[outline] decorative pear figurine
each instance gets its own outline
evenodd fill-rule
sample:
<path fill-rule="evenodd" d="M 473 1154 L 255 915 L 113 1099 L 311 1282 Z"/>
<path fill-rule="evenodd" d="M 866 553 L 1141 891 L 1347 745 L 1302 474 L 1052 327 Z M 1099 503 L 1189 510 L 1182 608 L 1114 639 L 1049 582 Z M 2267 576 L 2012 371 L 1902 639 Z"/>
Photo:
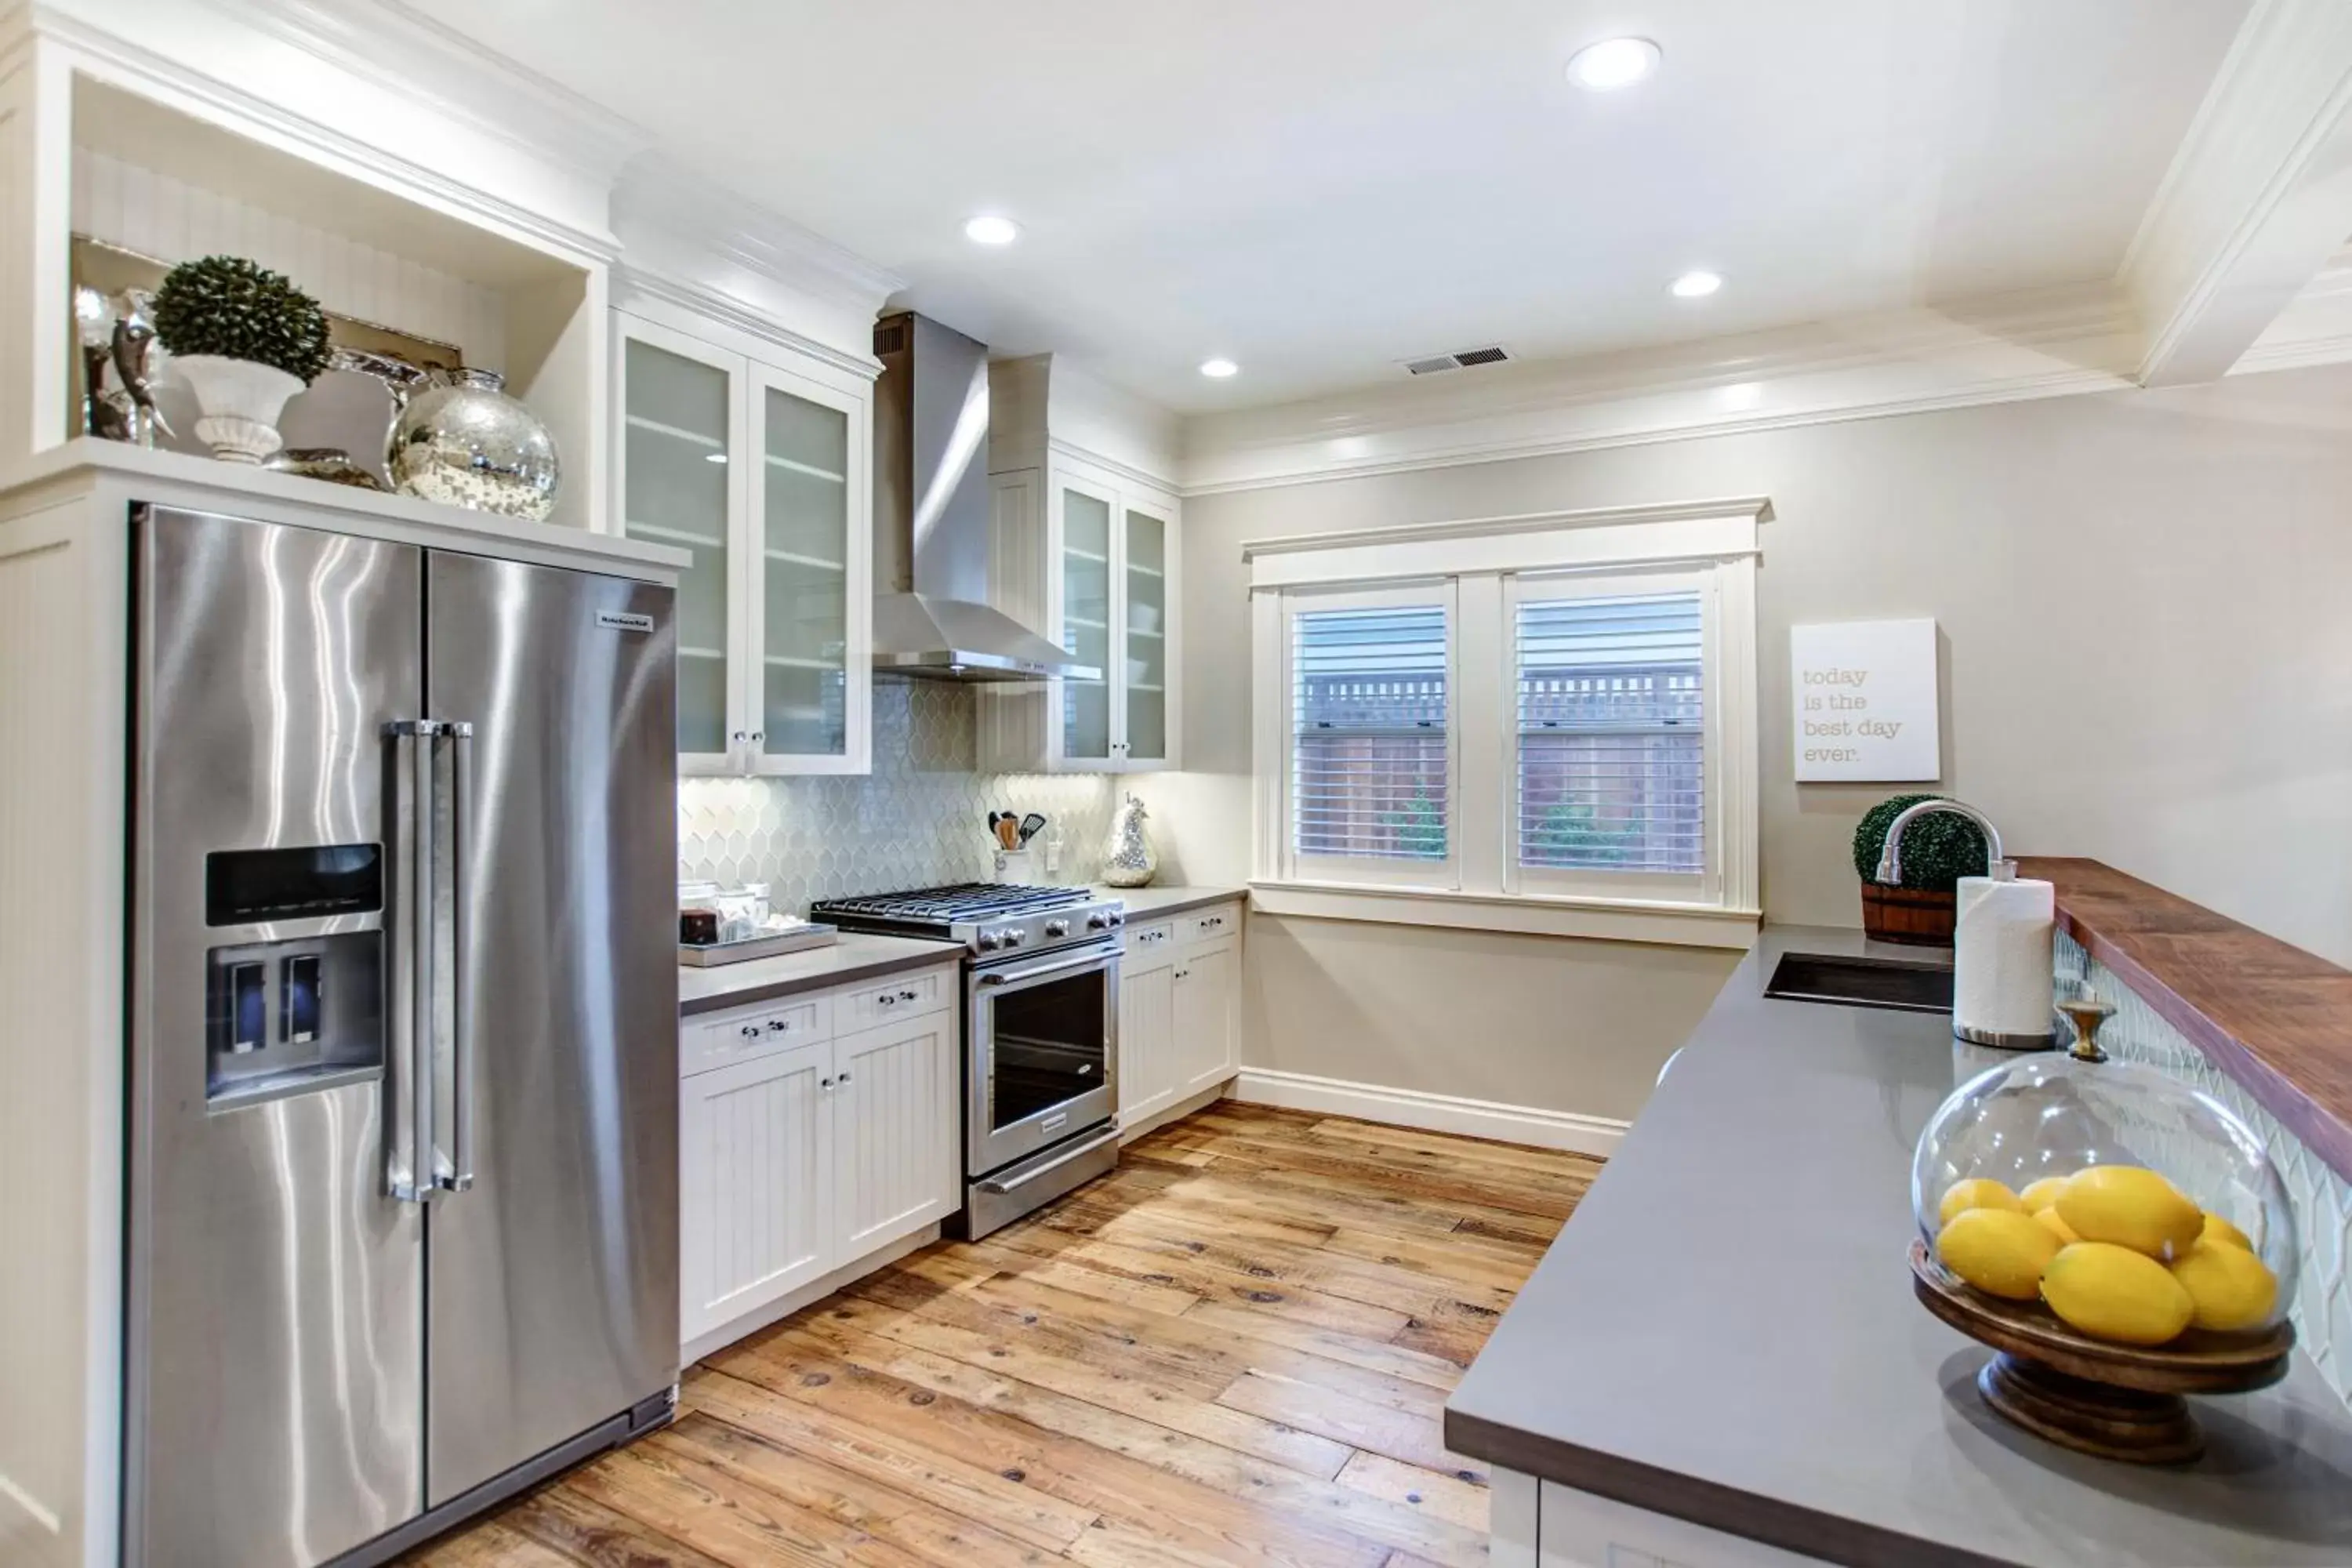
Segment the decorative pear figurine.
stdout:
<path fill-rule="evenodd" d="M 1145 824 L 1149 815 L 1142 802 L 1131 794 L 1116 807 L 1109 833 L 1104 847 L 1101 879 L 1108 887 L 1139 888 L 1149 885 L 1158 870 L 1158 857 Z"/>

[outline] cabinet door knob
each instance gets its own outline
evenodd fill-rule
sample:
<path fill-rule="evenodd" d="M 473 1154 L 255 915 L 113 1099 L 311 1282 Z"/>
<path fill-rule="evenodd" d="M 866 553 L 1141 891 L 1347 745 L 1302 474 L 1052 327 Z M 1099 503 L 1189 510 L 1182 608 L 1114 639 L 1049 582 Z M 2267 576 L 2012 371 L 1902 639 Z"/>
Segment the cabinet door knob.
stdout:
<path fill-rule="evenodd" d="M 824 1077 L 820 1079 L 820 1089 L 829 1090 L 835 1086 L 835 1079 L 830 1077 Z"/>
<path fill-rule="evenodd" d="M 740 1033 L 746 1037 L 757 1038 L 761 1032 L 756 1025 L 745 1025 L 740 1027 Z"/>
<path fill-rule="evenodd" d="M 733 741 L 740 743 L 750 740 L 750 735 L 748 731 L 738 731 L 733 732 L 731 737 Z"/>
<path fill-rule="evenodd" d="M 837 1078 L 837 1085 L 847 1087 L 852 1081 L 852 1074 L 845 1069 Z"/>
<path fill-rule="evenodd" d="M 908 1001 L 914 1001 L 919 999 L 919 994 L 912 989 L 901 990 L 898 994 L 900 1000 Z"/>
<path fill-rule="evenodd" d="M 898 998 L 890 993 L 877 994 L 877 1005 L 882 1006 L 888 1006 L 894 1005 Z"/>
<path fill-rule="evenodd" d="M 789 1020 L 770 1020 L 767 1025 L 767 1028 L 772 1032 L 782 1033 L 790 1031 L 793 1026 Z"/>
<path fill-rule="evenodd" d="M 748 737 L 753 743 L 764 742 L 764 731 L 752 731 Z"/>

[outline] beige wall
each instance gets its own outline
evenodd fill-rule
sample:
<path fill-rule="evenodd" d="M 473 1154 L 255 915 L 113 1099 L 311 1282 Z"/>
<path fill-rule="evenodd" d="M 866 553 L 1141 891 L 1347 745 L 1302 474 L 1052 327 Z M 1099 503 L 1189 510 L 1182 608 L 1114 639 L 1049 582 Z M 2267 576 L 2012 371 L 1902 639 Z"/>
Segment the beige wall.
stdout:
<path fill-rule="evenodd" d="M 1852 926 L 1860 919 L 1847 846 L 1855 818 L 1891 786 L 1798 786 L 1790 781 L 1787 627 L 1800 622 L 1932 615 L 1945 636 L 1945 792 L 1985 807 L 2017 852 L 2095 856 L 2327 956 L 2352 963 L 2352 367 L 2238 377 L 2213 387 L 2053 399 L 1196 498 L 1185 509 L 1186 771 L 1147 784 L 1174 879 L 1244 880 L 1248 858 L 1249 689 L 1244 540 L 1341 528 L 1746 494 L 1773 499 L 1759 579 L 1764 901 L 1771 920 Z M 1251 1066 L 1625 1117 L 1729 968 L 1720 958 L 1638 947 L 1256 919 L 1244 1011 Z"/>

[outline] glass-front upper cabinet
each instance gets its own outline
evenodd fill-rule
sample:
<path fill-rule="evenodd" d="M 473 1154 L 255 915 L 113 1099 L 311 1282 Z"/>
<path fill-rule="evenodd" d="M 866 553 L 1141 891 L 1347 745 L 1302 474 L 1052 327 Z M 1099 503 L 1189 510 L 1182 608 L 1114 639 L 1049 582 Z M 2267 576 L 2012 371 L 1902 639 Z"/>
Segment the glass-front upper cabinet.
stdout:
<path fill-rule="evenodd" d="M 981 692 L 978 733 L 982 766 L 997 772 L 1144 772 L 1180 766 L 1181 676 L 1181 523 L 1176 499 L 1110 469 L 1058 455 L 1045 468 L 1008 468 L 992 476 L 997 538 L 992 588 L 1000 609 L 1046 632 L 1099 677 L 991 686 Z"/>
<path fill-rule="evenodd" d="M 864 773 L 870 765 L 870 530 L 853 525 L 869 510 L 870 398 L 866 389 L 765 363 L 667 326 L 624 313 L 616 316 L 621 524 L 625 535 L 690 551 L 677 601 L 679 767 L 684 773 Z"/>
<path fill-rule="evenodd" d="M 1095 680 L 1066 679 L 1061 682 L 1062 757 L 1070 763 L 1108 763 L 1116 758 L 1113 731 L 1116 640 L 1114 633 L 1113 518 L 1117 509 L 1116 497 L 1067 479 L 1061 485 L 1062 534 L 1061 556 L 1062 644 L 1075 658 L 1102 672 Z"/>
<path fill-rule="evenodd" d="M 1123 510 L 1121 659 L 1123 709 L 1120 746 L 1122 760 L 1138 766 L 1165 765 L 1170 754 L 1169 563 L 1170 523 L 1163 512 L 1129 498 Z"/>

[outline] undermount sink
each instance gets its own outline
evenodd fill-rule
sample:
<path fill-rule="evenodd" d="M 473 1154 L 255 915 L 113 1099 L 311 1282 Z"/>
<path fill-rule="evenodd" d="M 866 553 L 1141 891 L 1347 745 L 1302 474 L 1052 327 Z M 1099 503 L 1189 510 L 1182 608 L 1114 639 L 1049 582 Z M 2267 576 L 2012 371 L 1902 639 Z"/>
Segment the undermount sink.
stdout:
<path fill-rule="evenodd" d="M 1791 952 L 1781 957 L 1763 992 L 1766 997 L 1948 1015 L 1953 1007 L 1953 976 L 1950 967 L 1891 960 Z"/>

